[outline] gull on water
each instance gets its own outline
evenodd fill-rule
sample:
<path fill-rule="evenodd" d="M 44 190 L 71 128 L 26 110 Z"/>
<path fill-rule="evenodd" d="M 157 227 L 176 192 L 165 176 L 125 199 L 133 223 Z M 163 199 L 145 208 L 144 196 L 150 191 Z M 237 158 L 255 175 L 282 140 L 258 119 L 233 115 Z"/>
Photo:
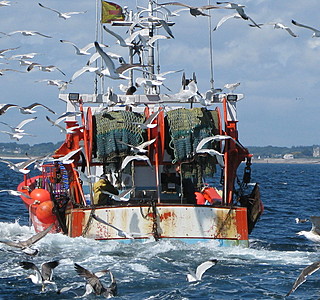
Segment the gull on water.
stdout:
<path fill-rule="evenodd" d="M 133 40 L 132 37 L 129 37 L 125 39 L 123 39 L 120 35 L 109 29 L 104 25 L 103 28 L 104 30 L 113 36 L 117 39 L 117 42 L 120 46 L 125 47 L 129 47 L 133 46 L 132 41 Z M 136 35 L 135 36 L 136 38 Z"/>
<path fill-rule="evenodd" d="M 129 149 L 135 153 L 147 153 L 148 150 L 146 149 L 144 149 L 155 142 L 156 138 L 142 143 L 139 145 L 131 145 L 122 141 L 118 140 L 118 143 L 125 145 L 131 148 Z"/>
<path fill-rule="evenodd" d="M 20 30 L 16 31 L 14 31 L 7 34 L 8 35 L 10 36 L 14 34 L 19 33 L 25 36 L 33 36 L 37 35 L 42 36 L 48 38 L 52 38 L 52 37 L 41 33 L 37 31 Z"/>
<path fill-rule="evenodd" d="M 37 119 L 37 117 L 32 118 L 26 119 L 22 121 L 15 127 L 12 126 L 4 122 L 0 122 L 1 123 L 7 126 L 11 129 L 13 133 L 17 132 L 19 133 L 24 132 L 24 129 L 20 129 L 24 126 L 30 122 L 31 122 Z"/>
<path fill-rule="evenodd" d="M 288 296 L 296 290 L 300 285 L 306 281 L 307 277 L 315 272 L 320 269 L 320 261 L 318 261 L 308 266 L 302 270 L 302 271 L 294 283 L 292 288 L 291 289 L 286 295 L 286 297 Z"/>
<path fill-rule="evenodd" d="M 110 298 L 117 295 L 117 286 L 116 281 L 111 271 L 107 269 L 99 271 L 94 273 L 86 269 L 78 264 L 74 263 L 74 265 L 75 269 L 78 274 L 79 275 L 85 278 L 87 282 L 86 287 L 86 291 L 84 295 L 81 297 L 84 297 L 92 293 L 96 294 L 94 295 L 102 296 L 106 298 Z M 110 273 L 111 282 L 110 286 L 107 288 L 104 287 L 99 278 L 106 274 L 106 273 Z"/>
<path fill-rule="evenodd" d="M 134 190 L 134 188 L 133 188 L 122 191 L 119 195 L 118 195 L 111 193 L 107 191 L 100 191 L 104 194 L 107 194 L 111 196 L 112 196 L 113 200 L 118 201 L 126 202 L 130 200 L 130 195 Z"/>
<path fill-rule="evenodd" d="M 0 241 L 0 242 L 12 247 L 21 249 L 22 252 L 29 255 L 34 256 L 37 254 L 38 254 L 39 250 L 30 247 L 32 246 L 46 235 L 52 228 L 54 224 L 52 224 L 49 226 L 44 230 L 38 233 L 37 233 L 26 240 L 14 242 L 15 241 Z"/>
<path fill-rule="evenodd" d="M 71 18 L 72 15 L 82 14 L 86 13 L 86 11 L 82 11 L 78 12 L 80 11 L 72 12 L 61 12 L 55 9 L 50 8 L 45 6 L 40 3 L 38 3 L 40 7 L 50 10 L 58 14 L 59 17 L 65 19 L 65 20 L 69 18 Z"/>
<path fill-rule="evenodd" d="M 24 114 L 32 114 L 37 112 L 33 109 L 38 106 L 42 107 L 46 109 L 50 112 L 54 114 L 56 114 L 57 113 L 48 107 L 40 103 L 34 102 L 36 103 L 33 103 L 27 106 L 23 107 L 19 107 L 21 113 Z"/>
<path fill-rule="evenodd" d="M 298 225 L 298 223 L 302 223 L 309 222 L 309 220 L 307 219 L 295 218 L 295 221 Z"/>
<path fill-rule="evenodd" d="M 246 14 L 243 8 L 245 7 L 244 5 L 230 2 L 217 2 L 218 6 L 220 4 L 226 4 L 226 6 L 222 8 L 233 9 L 235 9 L 240 16 L 245 20 L 250 20 L 255 26 L 260 28 L 260 26 L 250 17 Z"/>
<path fill-rule="evenodd" d="M 296 20 L 292 20 L 292 24 L 293 24 L 297 26 L 309 29 L 315 32 L 312 35 L 312 37 L 320 37 L 320 30 L 314 28 L 306 25 L 304 25 L 295 21 Z"/>
<path fill-rule="evenodd" d="M 20 266 L 26 270 L 30 270 L 30 269 L 35 271 L 35 275 L 33 274 L 30 275 L 26 278 L 30 278 L 32 282 L 36 285 L 40 285 L 42 286 L 42 290 L 40 291 L 44 292 L 47 284 L 48 285 L 49 284 L 56 286 L 55 282 L 52 280 L 53 276 L 53 269 L 59 265 L 59 260 L 53 260 L 55 261 L 46 262 L 41 264 L 41 272 L 39 269 L 33 262 L 29 262 L 25 261 L 20 262 Z"/>
<path fill-rule="evenodd" d="M 187 280 L 190 282 L 194 282 L 199 281 L 201 280 L 204 273 L 205 272 L 211 267 L 216 265 L 218 261 L 215 259 L 211 260 L 209 260 L 204 262 L 197 267 L 195 272 L 189 268 L 188 267 L 189 274 L 187 274 Z"/>
<path fill-rule="evenodd" d="M 122 163 L 120 170 L 122 170 L 126 167 L 128 163 L 134 160 L 142 161 L 146 161 L 151 168 L 153 168 L 148 156 L 144 155 L 135 155 L 131 156 L 126 156 Z"/>
<path fill-rule="evenodd" d="M 320 243 L 320 216 L 312 216 L 311 215 L 310 220 L 312 224 L 312 227 L 310 231 L 301 231 L 297 233 L 297 235 L 301 235 L 306 237 L 309 240 L 316 243 Z"/>
<path fill-rule="evenodd" d="M 161 6 L 170 5 L 174 5 L 181 6 L 189 8 L 190 14 L 196 17 L 199 16 L 209 16 L 207 17 L 211 16 L 203 12 L 204 10 L 215 9 L 221 9 L 225 7 L 222 7 L 214 5 L 207 5 L 198 7 L 190 6 L 190 5 L 178 2 L 168 2 L 166 3 L 157 3 L 157 5 Z"/>

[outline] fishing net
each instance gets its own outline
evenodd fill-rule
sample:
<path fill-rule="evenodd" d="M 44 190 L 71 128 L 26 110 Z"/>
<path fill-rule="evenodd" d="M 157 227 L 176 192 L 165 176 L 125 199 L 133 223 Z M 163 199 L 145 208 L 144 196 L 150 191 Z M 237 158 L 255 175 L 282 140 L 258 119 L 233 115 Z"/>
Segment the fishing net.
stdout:
<path fill-rule="evenodd" d="M 128 155 L 132 154 L 130 148 L 126 145 L 119 143 L 119 141 L 135 146 L 141 144 L 144 140 L 143 136 L 144 132 L 139 126 L 131 124 L 134 122 L 143 123 L 145 117 L 141 114 L 129 111 L 112 111 L 108 112 L 105 112 L 95 115 L 96 123 L 96 143 L 98 160 L 102 162 L 107 162 L 111 167 L 118 168 L 121 164 L 122 160 Z"/>

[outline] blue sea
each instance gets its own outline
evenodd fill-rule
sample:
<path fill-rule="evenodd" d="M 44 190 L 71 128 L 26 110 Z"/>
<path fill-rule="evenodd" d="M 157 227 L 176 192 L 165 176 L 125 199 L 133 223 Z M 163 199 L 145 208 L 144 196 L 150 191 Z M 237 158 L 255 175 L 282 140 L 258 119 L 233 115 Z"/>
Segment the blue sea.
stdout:
<path fill-rule="evenodd" d="M 85 294 L 85 281 L 74 272 L 73 263 L 75 262 L 94 272 L 108 267 L 113 273 L 118 283 L 118 295 L 116 299 L 284 299 L 302 269 L 319 259 L 320 245 L 315 244 L 296 234 L 299 230 L 311 230 L 311 223 L 295 224 L 295 217 L 308 218 L 312 215 L 320 215 L 320 164 L 254 164 L 252 168 L 252 180 L 260 184 L 261 194 L 265 207 L 265 211 L 250 237 L 250 248 L 235 247 L 229 248 L 219 247 L 216 242 L 189 244 L 177 241 L 167 241 L 126 244 L 115 242 L 102 242 L 81 238 L 70 238 L 60 234 L 48 235 L 36 244 L 41 253 L 32 259 L 23 254 L 9 252 L 7 245 L 0 245 L 0 299 L 72 299 Z M 27 211 L 18 197 L 0 193 L 0 239 L 28 238 L 34 233 L 29 224 Z M 41 294 L 40 287 L 33 285 L 27 277 L 30 272 L 19 267 L 19 261 L 31 260 L 39 266 L 42 262 L 61 258 L 61 264 L 55 269 L 54 278 L 58 287 L 72 286 L 72 291 L 57 295 L 53 289 Z M 320 270 L 310 276 L 288 299 L 320 299 Z M 218 263 L 203 275 L 202 281 L 195 283 L 187 283 L 186 278 L 188 268 L 194 269 L 202 262 L 211 259 L 217 259 Z M 4 167 L 0 174 L 0 189 L 15 189 L 23 177 Z M 101 279 L 106 286 L 111 282 L 108 274 Z M 90 295 L 85 299 L 95 299 L 100 297 Z"/>

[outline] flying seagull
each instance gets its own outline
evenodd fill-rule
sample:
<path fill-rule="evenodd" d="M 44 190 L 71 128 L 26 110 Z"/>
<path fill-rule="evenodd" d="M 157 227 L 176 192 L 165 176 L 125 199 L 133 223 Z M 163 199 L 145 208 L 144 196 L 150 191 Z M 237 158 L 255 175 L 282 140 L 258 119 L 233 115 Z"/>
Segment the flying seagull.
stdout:
<path fill-rule="evenodd" d="M 93 219 L 116 230 L 118 235 L 119 236 L 125 238 L 134 239 L 134 237 L 130 234 L 124 231 L 109 223 L 105 221 L 99 217 L 94 214 L 93 217 Z"/>
<path fill-rule="evenodd" d="M 24 129 L 20 129 L 24 126 L 30 122 L 35 120 L 36 118 L 37 120 L 37 117 L 33 117 L 35 118 L 26 119 L 22 121 L 15 127 L 12 126 L 4 122 L 0 122 L 1 123 L 7 126 L 11 129 L 13 133 L 17 132 L 22 133 L 20 132 L 24 132 Z"/>
<path fill-rule="evenodd" d="M 80 126 L 75 126 L 67 128 L 65 128 L 59 125 L 59 124 L 52 120 L 47 116 L 46 117 L 46 118 L 52 125 L 57 127 L 59 128 L 61 132 L 69 134 L 75 133 L 77 129 L 79 129 L 83 127 L 79 125 Z"/>
<path fill-rule="evenodd" d="M 8 51 L 12 51 L 17 49 L 20 47 L 17 47 L 13 48 L 9 48 L 0 50 L 0 58 L 4 58 L 3 52 L 4 53 Z"/>
<path fill-rule="evenodd" d="M 4 133 L 9 135 L 11 139 L 17 140 L 18 141 L 25 136 L 34 136 L 32 137 L 36 136 L 28 133 L 22 132 L 12 132 L 0 130 L 1 133 Z"/>
<path fill-rule="evenodd" d="M 53 122 L 56 124 L 60 123 L 63 119 L 64 119 L 72 117 L 80 116 L 82 113 L 78 111 L 73 111 L 75 112 L 66 112 L 60 115 L 56 120 L 56 121 Z"/>
<path fill-rule="evenodd" d="M 99 68 L 97 67 L 83 66 L 85 67 L 83 67 L 75 72 L 72 76 L 70 80 L 70 82 L 74 81 L 75 79 L 81 75 L 86 72 L 91 72 L 89 73 L 95 72 L 97 75 L 99 71 L 98 72 Z"/>
<path fill-rule="evenodd" d="M 268 22 L 270 23 L 260 24 L 258 25 L 260 26 L 267 25 L 271 25 L 275 28 L 273 29 L 283 29 L 287 31 L 290 35 L 294 37 L 298 37 L 299 36 L 295 34 L 289 27 L 284 25 L 284 24 L 277 22 Z M 250 26 L 256 27 L 255 25 L 251 25 L 250 23 Z"/>
<path fill-rule="evenodd" d="M 38 67 L 38 69 L 44 72 L 54 72 L 52 71 L 56 70 L 63 74 L 64 75 L 66 75 L 62 70 L 57 67 L 53 65 L 44 66 L 38 63 L 34 62 L 27 67 L 27 71 L 30 72 L 34 67 Z"/>
<path fill-rule="evenodd" d="M 99 296 L 103 296 L 106 298 L 110 298 L 117 295 L 117 285 L 114 277 L 111 271 L 107 269 L 94 273 L 86 269 L 78 264 L 74 263 L 74 265 L 76 272 L 87 280 L 86 289 L 86 293 L 81 297 L 84 297 L 93 292 L 94 294 Z M 109 272 L 111 280 L 111 285 L 107 288 L 105 288 L 102 284 L 99 278 L 106 274 Z"/>
<path fill-rule="evenodd" d="M 56 288 L 56 285 L 54 281 L 52 281 L 53 273 L 53 269 L 59 265 L 59 260 L 55 260 L 55 261 L 46 262 L 41 264 L 41 272 L 39 269 L 33 262 L 29 262 L 25 261 L 20 262 L 20 266 L 26 270 L 30 270 L 31 269 L 35 271 L 35 275 L 32 274 L 28 276 L 35 285 L 40 285 L 42 286 L 42 290 L 40 291 L 44 292 L 45 290 L 45 285 L 50 284 L 54 285 Z"/>
<path fill-rule="evenodd" d="M 195 152 L 198 154 L 208 154 L 214 157 L 216 157 L 218 164 L 222 167 L 224 167 L 224 154 L 223 154 L 216 150 L 212 149 L 200 149 Z"/>
<path fill-rule="evenodd" d="M 129 147 L 130 147 L 131 151 L 132 151 L 137 154 L 138 153 L 146 153 L 147 151 L 147 149 L 144 149 L 147 147 L 153 143 L 154 143 L 156 139 L 154 139 L 147 141 L 142 143 L 142 144 L 134 146 L 135 145 L 131 145 L 122 141 L 118 140 L 118 143 L 125 145 Z"/>
<path fill-rule="evenodd" d="M 126 166 L 127 164 L 133 160 L 146 161 L 151 168 L 152 168 L 151 162 L 150 162 L 149 158 L 145 155 L 135 155 L 131 156 L 126 156 L 122 163 L 122 164 L 120 169 L 123 170 Z"/>
<path fill-rule="evenodd" d="M 240 13 L 235 13 L 230 15 L 225 16 L 219 20 L 219 21 L 213 30 L 214 31 L 218 29 L 223 23 L 232 18 L 238 19 L 242 17 L 238 14 Z"/>
<path fill-rule="evenodd" d="M 36 158 L 27 160 L 22 162 L 14 163 L 10 161 L 0 158 L 0 162 L 6 163 L 10 169 L 11 169 L 17 172 L 22 172 L 20 173 L 26 174 L 30 172 L 31 171 L 26 169 L 26 168 L 37 160 Z"/>
<path fill-rule="evenodd" d="M 306 28 L 311 30 L 315 32 L 312 35 L 312 37 L 320 37 L 320 30 L 314 28 L 309 26 L 305 25 L 299 23 L 294 20 L 292 20 L 292 24 L 296 25 L 297 26 Z"/>
<path fill-rule="evenodd" d="M 229 83 L 224 85 L 224 88 L 228 89 L 231 94 L 234 90 L 235 89 L 240 85 L 240 82 L 236 82 L 238 83 Z"/>
<path fill-rule="evenodd" d="M 161 109 L 152 113 L 143 123 L 136 122 L 132 122 L 130 123 L 136 125 L 142 129 L 155 128 L 157 125 L 157 123 L 153 123 L 153 121 L 157 118 L 159 114 L 163 109 L 162 107 Z"/>
<path fill-rule="evenodd" d="M 37 35 L 42 36 L 48 38 L 52 38 L 52 37 L 41 33 L 36 31 L 20 30 L 16 31 L 14 31 L 7 34 L 10 36 L 17 33 L 20 33 L 25 36 L 33 36 Z"/>
<path fill-rule="evenodd" d="M 17 196 L 21 196 L 29 199 L 33 199 L 30 196 L 20 191 L 15 190 L 3 189 L 5 190 L 0 190 L 0 193 L 5 192 L 9 193 L 10 195 Z"/>
<path fill-rule="evenodd" d="M 242 19 L 246 20 L 250 20 L 255 26 L 256 27 L 260 28 L 260 26 L 250 17 L 245 13 L 244 8 L 245 6 L 240 4 L 229 2 L 217 2 L 218 6 L 220 4 L 226 4 L 226 6 L 222 8 L 233 9 L 235 9 L 239 15 L 240 15 Z"/>
<path fill-rule="evenodd" d="M 44 230 L 34 235 L 28 239 L 24 241 L 12 242 L 14 241 L 0 241 L 0 242 L 12 247 L 21 249 L 22 252 L 29 255 L 34 256 L 39 252 L 39 251 L 40 250 L 31 248 L 31 246 L 44 237 L 52 228 L 54 224 L 52 224 L 49 226 Z"/>
<path fill-rule="evenodd" d="M 1 2 L 0 0 L 0 4 L 1 8 L 3 6 L 11 6 L 11 2 L 10 1 L 2 0 Z"/>
<path fill-rule="evenodd" d="M 37 112 L 34 109 L 35 107 L 40 106 L 46 109 L 50 112 L 54 114 L 55 114 L 57 113 L 53 111 L 53 110 L 46 106 L 40 103 L 36 103 L 38 102 L 34 103 L 33 103 L 28 106 L 22 107 L 20 107 L 20 112 L 23 114 L 32 114 Z"/>
<path fill-rule="evenodd" d="M 189 8 L 190 12 L 190 14 L 196 17 L 199 16 L 209 16 L 207 17 L 211 16 L 203 12 L 203 10 L 216 9 L 221 9 L 225 7 L 222 7 L 214 5 L 208 5 L 197 7 L 191 6 L 183 3 L 177 2 L 168 2 L 166 3 L 157 3 L 157 5 L 161 6 L 170 5 L 174 5 L 181 6 Z"/>
<path fill-rule="evenodd" d="M 309 240 L 316 243 L 320 243 L 320 216 L 312 216 L 311 215 L 310 220 L 312 224 L 312 227 L 310 231 L 301 231 L 296 234 L 301 235 L 302 235 L 306 237 Z"/>
<path fill-rule="evenodd" d="M 300 285 L 306 281 L 307 277 L 315 272 L 320 269 L 320 261 L 318 261 L 308 266 L 302 270 L 302 271 L 294 283 L 292 289 L 288 292 L 286 296 L 288 296 L 296 290 Z"/>
<path fill-rule="evenodd" d="M 236 144 L 242 148 L 244 148 L 239 142 L 230 136 L 226 135 L 213 135 L 215 136 L 211 136 L 204 138 L 201 140 L 196 148 L 196 152 L 203 148 L 204 145 L 210 141 L 223 141 L 229 139 L 233 140 Z"/>
<path fill-rule="evenodd" d="M 85 12 L 87 11 L 77 12 L 59 12 L 58 10 L 50 8 L 45 6 L 40 3 L 38 3 L 40 7 L 50 10 L 58 14 L 59 17 L 65 19 L 65 20 L 69 18 L 71 18 L 72 15 L 81 14 L 87 13 Z"/>
<path fill-rule="evenodd" d="M 200 281 L 202 278 L 203 273 L 211 267 L 216 265 L 218 261 L 215 259 L 211 260 L 209 260 L 204 262 L 197 267 L 195 272 L 189 268 L 188 267 L 189 274 L 187 274 L 187 279 L 189 282 L 193 282 Z"/>
<path fill-rule="evenodd" d="M 68 81 L 58 80 L 48 79 L 41 79 L 43 80 L 38 80 L 34 82 L 46 82 L 47 84 L 48 85 L 57 86 L 60 91 L 63 91 L 67 89 L 68 85 L 69 84 L 72 82 Z"/>
<path fill-rule="evenodd" d="M 47 160 L 52 161 L 59 161 L 63 163 L 64 164 L 70 164 L 75 160 L 70 158 L 72 158 L 72 157 L 80 151 L 82 150 L 82 147 L 81 147 L 77 149 L 69 152 L 69 153 L 64 156 L 57 158 L 50 158 Z"/>
<path fill-rule="evenodd" d="M 80 49 L 77 45 L 70 41 L 66 40 L 60 40 L 61 43 L 66 43 L 70 44 L 75 48 L 77 56 L 78 55 L 91 55 L 91 53 L 87 51 L 95 46 L 94 43 L 90 43 L 85 46 L 81 48 Z M 100 44 L 101 47 L 109 47 L 106 45 Z"/>

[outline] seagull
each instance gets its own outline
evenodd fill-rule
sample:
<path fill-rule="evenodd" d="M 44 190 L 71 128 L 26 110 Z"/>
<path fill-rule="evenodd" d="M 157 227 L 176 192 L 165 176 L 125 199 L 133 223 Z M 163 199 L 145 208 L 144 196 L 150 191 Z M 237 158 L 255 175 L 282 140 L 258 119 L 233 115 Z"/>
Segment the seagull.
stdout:
<path fill-rule="evenodd" d="M 186 87 L 188 88 L 184 89 L 180 89 L 182 90 L 178 93 L 172 96 L 173 97 L 182 101 L 187 101 L 194 96 L 198 94 L 198 89 L 197 85 L 193 79 Z"/>
<path fill-rule="evenodd" d="M 28 73 L 29 72 L 35 67 L 36 67 L 40 68 L 38 69 L 44 72 L 51 72 L 55 70 L 57 70 L 65 76 L 66 75 L 62 70 L 57 67 L 53 65 L 44 66 L 38 63 L 34 62 L 35 63 L 30 64 L 27 69 Z"/>
<path fill-rule="evenodd" d="M 123 57 L 123 56 L 120 55 L 115 53 L 110 52 L 106 52 L 109 56 L 110 58 L 118 60 L 121 64 L 124 63 L 124 64 L 126 63 Z M 99 53 L 97 52 L 93 54 L 87 62 L 86 65 L 88 66 L 90 65 L 99 58 L 101 57 Z"/>
<path fill-rule="evenodd" d="M 18 59 L 20 60 L 31 59 L 35 57 L 35 56 L 39 54 L 40 53 L 31 52 L 33 53 L 20 54 L 14 55 L 7 59 L 12 60 Z"/>
<path fill-rule="evenodd" d="M 40 291 L 44 292 L 45 290 L 45 285 L 50 284 L 56 286 L 55 282 L 53 280 L 52 282 L 53 273 L 53 269 L 59 265 L 59 260 L 55 260 L 55 261 L 46 262 L 41 264 L 41 272 L 39 269 L 33 262 L 29 262 L 25 261 L 20 262 L 20 266 L 25 269 L 27 270 L 31 269 L 35 271 L 35 275 L 32 274 L 28 276 L 35 285 L 40 285 L 42 286 L 42 290 Z"/>
<path fill-rule="evenodd" d="M 74 111 L 72 112 L 66 112 L 59 116 L 54 123 L 56 124 L 60 123 L 63 119 L 73 117 L 79 116 L 83 113 L 75 111 Z"/>
<path fill-rule="evenodd" d="M 114 277 L 111 271 L 107 269 L 94 273 L 75 263 L 74 264 L 75 269 L 78 274 L 79 275 L 86 278 L 87 282 L 86 287 L 86 293 L 81 297 L 84 297 L 93 292 L 96 295 L 100 296 L 100 295 L 105 297 L 106 298 L 110 298 L 117 295 L 117 285 Z M 102 284 L 99 278 L 106 274 L 109 272 L 111 280 L 111 285 L 107 288 L 105 288 Z"/>
<path fill-rule="evenodd" d="M 116 195 L 107 191 L 102 191 L 103 194 L 107 194 L 111 196 L 112 196 L 113 200 L 118 201 L 126 202 L 130 200 L 130 197 L 126 197 L 131 194 L 131 192 L 135 189 L 133 188 L 129 189 L 123 191 L 118 195 Z"/>
<path fill-rule="evenodd" d="M 303 269 L 299 276 L 294 283 L 292 289 L 287 293 L 286 297 L 288 296 L 297 289 L 300 285 L 306 281 L 307 277 L 315 272 L 320 269 L 320 261 L 319 261 L 310 265 Z"/>
<path fill-rule="evenodd" d="M 35 117 L 33 118 L 27 119 L 22 121 L 15 127 L 11 126 L 8 124 L 4 122 L 0 122 L 1 123 L 7 126 L 11 129 L 13 133 L 20 133 L 25 131 L 22 129 L 21 128 L 30 122 L 31 122 L 37 119 L 37 117 Z"/>
<path fill-rule="evenodd" d="M 214 9 L 221 9 L 225 7 L 223 7 L 212 5 L 207 5 L 198 7 L 194 7 L 183 3 L 177 2 L 168 2 L 166 3 L 157 3 L 157 5 L 161 6 L 170 5 L 174 5 L 181 6 L 189 8 L 190 12 L 190 14 L 196 17 L 199 16 L 206 16 L 210 17 L 210 15 L 204 13 L 203 10 Z"/>
<path fill-rule="evenodd" d="M 14 31 L 7 34 L 10 36 L 17 33 L 20 33 L 25 36 L 33 36 L 37 35 L 42 36 L 48 38 L 52 38 L 52 37 L 41 33 L 36 31 L 35 31 L 19 30 L 18 31 Z"/>
<path fill-rule="evenodd" d="M 80 126 L 75 126 L 67 128 L 65 128 L 59 125 L 59 124 L 52 120 L 47 116 L 46 117 L 46 118 L 52 125 L 57 127 L 59 128 L 61 132 L 69 134 L 75 133 L 77 129 L 81 129 L 83 127 L 79 125 Z"/>
<path fill-rule="evenodd" d="M 100 68 L 96 67 L 85 66 L 75 72 L 72 76 L 72 79 L 71 77 L 70 82 L 74 81 L 75 79 L 81 75 L 86 72 L 92 72 L 90 73 L 95 72 L 97 74 L 99 69 Z"/>
<path fill-rule="evenodd" d="M 222 8 L 231 9 L 235 9 L 241 17 L 242 18 L 245 20 L 250 20 L 256 27 L 260 28 L 260 26 L 250 17 L 245 13 L 243 8 L 246 6 L 240 4 L 229 2 L 215 2 L 219 5 L 220 4 L 228 4 Z"/>
<path fill-rule="evenodd" d="M 5 114 L 7 110 L 13 107 L 19 107 L 18 105 L 12 104 L 0 104 L 0 115 L 4 114 L 4 112 Z"/>
<path fill-rule="evenodd" d="M 289 27 L 284 25 L 284 24 L 277 22 L 268 22 L 270 23 L 260 24 L 258 25 L 260 26 L 267 25 L 271 25 L 275 28 L 273 29 L 283 29 L 287 31 L 290 35 L 294 37 L 298 37 L 299 36 L 295 34 Z M 250 23 L 250 26 L 256 27 L 255 25 L 251 25 Z"/>
<path fill-rule="evenodd" d="M 214 157 L 216 157 L 218 164 L 222 167 L 224 167 L 224 154 L 223 154 L 216 150 L 212 149 L 200 149 L 195 152 L 198 154 L 203 154 L 205 153 L 210 155 Z"/>
<path fill-rule="evenodd" d="M 40 3 L 38 3 L 40 7 L 50 10 L 58 14 L 59 17 L 65 19 L 65 20 L 72 17 L 71 16 L 71 15 L 82 14 L 86 13 L 86 11 L 78 12 L 59 12 L 59 11 L 45 6 Z"/>
<path fill-rule="evenodd" d="M 57 113 L 53 111 L 53 110 L 46 106 L 40 103 L 33 103 L 28 106 L 24 107 L 19 107 L 21 113 L 24 114 L 31 114 L 36 113 L 36 111 L 32 109 L 38 106 L 40 106 L 46 109 L 50 112 L 54 114 L 55 114 Z"/>
<path fill-rule="evenodd" d="M 202 278 L 203 273 L 211 267 L 216 265 L 218 261 L 216 259 L 210 260 L 206 261 L 198 266 L 195 273 L 189 267 L 188 270 L 190 274 L 187 274 L 187 279 L 189 282 L 193 282 L 200 281 Z"/>
<path fill-rule="evenodd" d="M 13 48 L 9 48 L 0 50 L 0 58 L 4 58 L 3 52 L 4 53 L 8 51 L 12 51 L 17 49 L 20 47 L 17 47 Z"/>
<path fill-rule="evenodd" d="M 17 172 L 22 172 L 20 173 L 26 174 L 30 172 L 31 171 L 26 169 L 26 168 L 37 160 L 36 158 L 30 159 L 26 161 L 16 163 L 16 164 L 10 161 L 0 158 L 0 162 L 6 163 L 10 169 L 11 169 Z"/>
<path fill-rule="evenodd" d="M 48 85 L 57 86 L 60 91 L 63 91 L 67 89 L 68 84 L 72 83 L 70 82 L 72 81 L 55 80 L 51 79 L 45 79 L 41 80 L 37 80 L 36 82 L 46 82 L 47 84 Z"/>
<path fill-rule="evenodd" d="M 155 142 L 156 138 L 151 140 L 141 143 L 143 144 L 137 145 L 131 145 L 122 141 L 118 140 L 118 143 L 125 145 L 131 148 L 130 149 L 130 150 L 137 154 L 138 153 L 147 153 L 148 150 L 146 149 L 144 149 L 150 145 Z"/>
<path fill-rule="evenodd" d="M 295 218 L 295 222 L 298 224 L 301 223 L 310 222 L 308 221 L 310 220 L 306 219 Z"/>
<path fill-rule="evenodd" d="M 123 170 L 126 166 L 127 164 L 133 160 L 146 161 L 151 168 L 153 168 L 149 159 L 146 155 L 134 155 L 132 156 L 126 156 L 122 163 L 120 170 Z"/>
<path fill-rule="evenodd" d="M 49 226 L 44 230 L 30 237 L 29 239 L 22 241 L 15 242 L 11 241 L 0 241 L 0 242 L 5 244 L 9 246 L 21 249 L 22 252 L 29 255 L 33 256 L 37 255 L 39 251 L 40 250 L 31 248 L 31 246 L 44 237 L 52 228 L 54 224 L 52 224 Z"/>
<path fill-rule="evenodd" d="M 3 6 L 11 6 L 11 5 L 10 1 L 2 0 L 1 2 L 0 0 L 0 4 L 1 8 Z"/>
<path fill-rule="evenodd" d="M 70 41 L 66 40 L 60 40 L 61 43 L 68 43 L 72 45 L 75 48 L 77 56 L 78 55 L 91 55 L 91 53 L 87 51 L 95 46 L 94 43 L 90 43 L 85 46 L 81 48 L 80 49 L 77 45 Z M 106 45 L 100 44 L 101 47 L 109 47 Z"/>
<path fill-rule="evenodd" d="M 136 122 L 132 122 L 130 123 L 136 125 L 142 129 L 155 128 L 157 125 L 157 123 L 153 123 L 153 121 L 157 118 L 159 114 L 163 109 L 162 107 L 161 109 L 152 113 L 143 123 Z"/>
<path fill-rule="evenodd" d="M 0 69 L 0 76 L 3 76 L 4 74 L 4 72 L 10 71 L 22 73 L 26 73 L 22 71 L 9 68 L 4 68 L 6 69 Z"/>
<path fill-rule="evenodd" d="M 234 90 L 235 89 L 240 85 L 240 82 L 236 82 L 238 83 L 229 83 L 224 85 L 224 88 L 228 89 L 231 94 Z"/>
<path fill-rule="evenodd" d="M 150 86 L 159 86 L 163 84 L 163 82 L 158 80 L 149 79 L 149 78 L 138 77 L 135 79 L 135 83 L 137 87 L 139 87 L 143 85 Z"/>
<path fill-rule="evenodd" d="M 102 219 L 94 214 L 93 215 L 93 219 L 116 230 L 118 234 L 118 236 L 125 238 L 134 239 L 134 237 L 130 234 L 129 234 L 126 232 L 107 222 Z"/>
<path fill-rule="evenodd" d="M 312 224 L 312 229 L 309 231 L 301 231 L 296 234 L 301 235 L 302 235 L 306 237 L 309 240 L 316 243 L 320 243 L 320 216 L 312 216 L 311 215 L 310 220 Z"/>
<path fill-rule="evenodd" d="M 119 45 L 123 47 L 127 47 L 134 46 L 131 42 L 132 42 L 133 38 L 132 40 L 130 37 L 126 39 L 124 39 L 119 35 L 113 31 L 109 29 L 104 25 L 103 28 L 104 30 L 113 36 L 117 39 L 117 43 L 119 43 Z"/>
<path fill-rule="evenodd" d="M 21 196 L 29 199 L 33 199 L 30 196 L 20 191 L 12 190 L 4 189 L 6 190 L 0 190 L 0 194 L 2 192 L 6 192 L 10 194 L 10 195 L 17 196 Z"/>
<path fill-rule="evenodd" d="M 223 23 L 232 18 L 238 19 L 242 17 L 238 14 L 240 13 L 235 13 L 230 15 L 225 16 L 219 20 L 219 21 L 213 30 L 214 31 L 218 29 Z"/>
<path fill-rule="evenodd" d="M 22 132 L 11 132 L 0 130 L 1 133 L 4 133 L 9 135 L 11 139 L 13 139 L 19 141 L 22 137 L 27 136 L 36 136 L 28 133 Z"/>
<path fill-rule="evenodd" d="M 73 162 L 74 160 L 70 158 L 72 157 L 80 151 L 82 150 L 82 147 L 81 147 L 77 149 L 69 152 L 69 153 L 64 156 L 58 158 L 54 158 L 53 161 L 60 161 L 64 164 L 69 164 Z M 50 158 L 49 160 L 51 160 Z"/>
<path fill-rule="evenodd" d="M 157 40 L 162 39 L 170 39 L 170 37 L 163 35 L 154 35 L 147 43 L 147 45 L 153 47 L 153 45 Z"/>
<path fill-rule="evenodd" d="M 299 23 L 294 20 L 292 20 L 292 24 L 296 25 L 297 26 L 306 28 L 311 30 L 315 32 L 312 35 L 312 37 L 320 37 L 320 30 L 314 28 L 309 26 L 305 25 Z"/>
<path fill-rule="evenodd" d="M 242 148 L 244 148 L 239 142 L 230 136 L 224 135 L 213 135 L 215 136 L 211 136 L 204 138 L 201 140 L 196 148 L 196 152 L 197 152 L 201 149 L 202 149 L 204 145 L 210 141 L 221 141 L 229 139 L 233 140 L 236 144 Z"/>

